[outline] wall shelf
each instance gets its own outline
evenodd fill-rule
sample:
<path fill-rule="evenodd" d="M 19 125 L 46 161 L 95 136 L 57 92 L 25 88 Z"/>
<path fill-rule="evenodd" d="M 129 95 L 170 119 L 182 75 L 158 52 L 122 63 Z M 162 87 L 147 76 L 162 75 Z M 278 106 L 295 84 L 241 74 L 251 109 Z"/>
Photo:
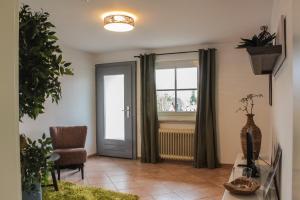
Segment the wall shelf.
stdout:
<path fill-rule="evenodd" d="M 264 47 L 248 47 L 247 50 L 250 56 L 251 64 L 253 72 L 255 75 L 272 74 L 273 70 L 276 65 L 277 61 L 279 57 L 282 53 L 282 45 L 274 45 L 276 46 Z"/>

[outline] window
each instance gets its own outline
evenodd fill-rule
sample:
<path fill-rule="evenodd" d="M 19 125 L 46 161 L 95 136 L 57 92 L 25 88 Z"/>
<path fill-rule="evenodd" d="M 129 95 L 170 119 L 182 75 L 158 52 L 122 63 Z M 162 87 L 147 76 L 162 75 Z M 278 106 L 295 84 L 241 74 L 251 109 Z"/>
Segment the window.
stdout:
<path fill-rule="evenodd" d="M 158 112 L 196 112 L 197 106 L 197 67 L 191 66 L 193 67 L 168 67 L 160 68 L 156 69 L 156 79 L 157 101 L 157 106 Z"/>

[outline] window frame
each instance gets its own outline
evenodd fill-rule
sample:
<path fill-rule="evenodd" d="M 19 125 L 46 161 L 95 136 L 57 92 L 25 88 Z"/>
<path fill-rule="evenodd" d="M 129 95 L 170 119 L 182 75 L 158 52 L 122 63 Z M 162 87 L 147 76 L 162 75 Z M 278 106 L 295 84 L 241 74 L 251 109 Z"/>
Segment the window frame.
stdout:
<path fill-rule="evenodd" d="M 168 111 L 158 112 L 159 115 L 167 118 L 171 116 L 184 117 L 188 117 L 195 116 L 196 112 L 197 111 L 178 111 L 177 94 L 178 91 L 194 91 L 198 92 L 198 87 L 194 88 L 190 88 L 178 89 L 177 86 L 177 69 L 188 68 L 196 68 L 197 72 L 197 87 L 199 82 L 198 77 L 199 70 L 198 67 L 194 66 L 185 66 L 187 67 L 182 66 L 178 67 L 179 66 L 169 66 L 167 67 L 156 67 L 155 71 L 156 70 L 167 69 L 174 69 L 175 76 L 174 79 L 174 89 L 156 89 L 156 93 L 157 92 L 169 91 L 174 92 L 175 96 L 175 111 Z M 197 102 L 198 100 L 198 95 L 197 97 Z"/>

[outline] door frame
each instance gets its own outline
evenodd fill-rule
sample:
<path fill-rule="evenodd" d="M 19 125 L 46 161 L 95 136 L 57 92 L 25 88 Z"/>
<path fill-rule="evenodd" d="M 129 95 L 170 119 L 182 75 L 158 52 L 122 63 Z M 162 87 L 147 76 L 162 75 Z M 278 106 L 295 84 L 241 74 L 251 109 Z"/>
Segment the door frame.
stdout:
<path fill-rule="evenodd" d="M 137 70 L 137 62 L 135 61 L 127 61 L 123 62 L 107 63 L 96 64 L 95 67 L 96 68 L 95 72 L 96 86 L 95 84 L 96 94 L 96 137 L 97 155 L 100 155 L 100 151 L 98 143 L 99 144 L 101 144 L 100 137 L 104 130 L 99 121 L 103 120 L 101 115 L 100 114 L 102 106 L 100 102 L 101 95 L 99 91 L 98 85 L 100 84 L 100 80 L 98 77 L 98 75 L 100 68 L 103 69 L 107 68 L 110 69 L 114 67 L 120 67 L 120 65 L 126 65 L 126 66 L 130 65 L 131 71 L 131 102 L 132 130 L 132 159 L 136 160 L 137 158 L 137 102 L 136 104 L 137 99 L 136 95 L 137 85 L 136 86 L 137 80 L 136 82 L 137 76 L 136 72 Z"/>

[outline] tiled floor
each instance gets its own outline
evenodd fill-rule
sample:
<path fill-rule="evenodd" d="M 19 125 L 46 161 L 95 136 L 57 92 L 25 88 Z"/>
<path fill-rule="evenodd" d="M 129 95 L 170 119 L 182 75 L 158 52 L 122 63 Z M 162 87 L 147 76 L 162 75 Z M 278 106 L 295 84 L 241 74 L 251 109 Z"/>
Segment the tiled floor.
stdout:
<path fill-rule="evenodd" d="M 91 185 L 121 192 L 131 193 L 140 196 L 140 200 L 199 200 L 220 200 L 224 191 L 222 184 L 228 179 L 230 172 L 230 166 L 223 167 L 218 169 L 211 170 L 205 169 L 195 169 L 188 164 L 168 162 L 164 162 L 159 164 L 143 164 L 139 161 L 135 161 L 123 159 L 100 157 L 93 157 L 88 159 L 85 168 L 85 179 L 82 181 L 79 173 L 75 171 L 65 170 L 62 173 L 62 179 L 81 184 Z"/>

